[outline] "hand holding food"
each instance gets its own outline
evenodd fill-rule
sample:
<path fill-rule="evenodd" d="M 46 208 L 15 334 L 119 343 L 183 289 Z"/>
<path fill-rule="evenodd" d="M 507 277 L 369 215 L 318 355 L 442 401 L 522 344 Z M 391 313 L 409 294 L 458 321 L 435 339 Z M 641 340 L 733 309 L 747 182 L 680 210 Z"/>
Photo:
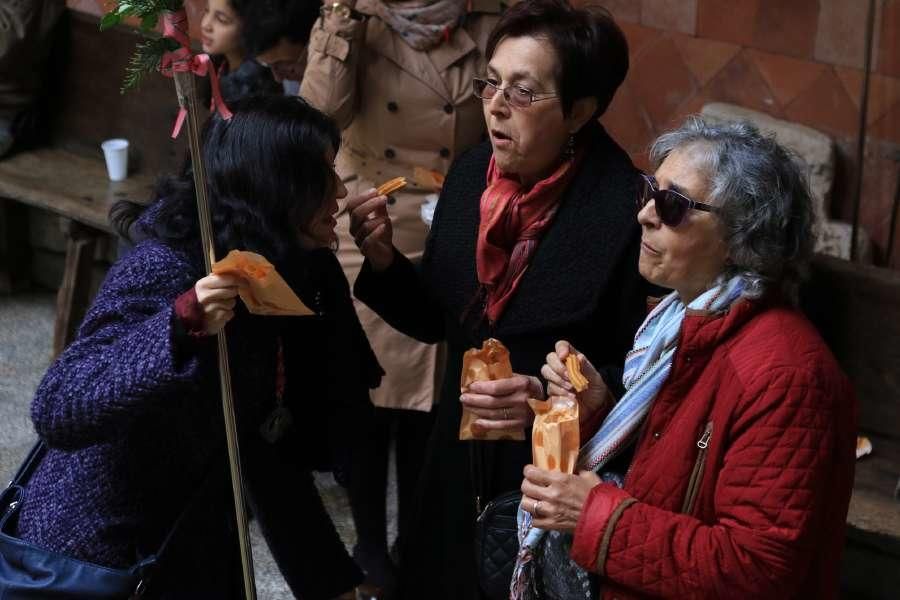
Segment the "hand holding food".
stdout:
<path fill-rule="evenodd" d="M 548 382 L 547 392 L 549 396 L 566 396 L 577 399 L 581 407 L 580 416 L 583 423 L 613 399 L 604 380 L 587 358 L 581 354 L 566 341 L 557 341 L 554 352 L 549 353 L 546 358 L 546 363 L 541 370 L 541 374 Z"/>
<path fill-rule="evenodd" d="M 392 239 L 393 231 L 391 220 L 386 207 L 387 198 L 376 189 L 373 189 L 348 201 L 345 209 L 350 215 L 349 230 L 357 246 L 372 265 L 376 271 L 382 271 L 388 268 L 393 262 L 394 252 Z"/>
<path fill-rule="evenodd" d="M 502 343 L 494 339 L 487 339 L 481 349 L 471 349 L 464 354 L 461 378 L 461 400 L 463 407 L 459 436 L 461 440 L 476 439 L 505 439 L 524 440 L 524 428 L 530 420 L 531 412 L 527 405 L 528 398 L 543 395 L 540 383 L 536 378 L 513 374 L 508 351 Z"/>

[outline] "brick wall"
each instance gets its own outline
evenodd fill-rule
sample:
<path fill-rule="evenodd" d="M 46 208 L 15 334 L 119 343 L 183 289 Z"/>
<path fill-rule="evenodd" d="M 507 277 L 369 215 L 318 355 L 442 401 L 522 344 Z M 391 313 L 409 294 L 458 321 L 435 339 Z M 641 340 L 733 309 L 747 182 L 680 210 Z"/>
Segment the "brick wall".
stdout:
<path fill-rule="evenodd" d="M 816 128 L 832 136 L 837 143 L 839 165 L 831 207 L 832 217 L 850 221 L 852 217 L 857 140 L 865 54 L 866 0 L 601 0 L 619 21 L 630 43 L 631 67 L 628 78 L 602 121 L 642 167 L 646 164 L 646 147 L 654 137 L 711 101 L 731 102 Z M 867 118 L 868 124 L 860 221 L 874 239 L 876 262 L 900 268 L 900 240 L 895 242 L 892 262 L 885 256 L 891 208 L 900 160 L 900 0 L 878 0 Z"/>

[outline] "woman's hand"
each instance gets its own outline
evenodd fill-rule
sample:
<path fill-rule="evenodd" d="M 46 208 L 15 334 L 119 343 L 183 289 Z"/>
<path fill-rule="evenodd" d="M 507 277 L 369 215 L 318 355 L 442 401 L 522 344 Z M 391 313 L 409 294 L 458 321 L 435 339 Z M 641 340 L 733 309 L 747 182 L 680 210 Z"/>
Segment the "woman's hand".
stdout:
<path fill-rule="evenodd" d="M 377 190 L 373 189 L 361 195 L 351 199 L 347 202 L 346 209 L 350 215 L 350 232 L 362 253 L 370 262 L 377 273 L 384 270 L 392 264 L 394 257 L 394 251 L 392 241 L 392 224 L 386 208 L 387 197 L 377 195 Z"/>
<path fill-rule="evenodd" d="M 223 329 L 228 321 L 232 319 L 234 315 L 233 311 L 241 282 L 240 278 L 230 275 L 223 275 L 211 274 L 197 281 L 195 288 L 198 302 L 204 314 L 204 330 L 207 335 L 214 335 Z"/>
<path fill-rule="evenodd" d="M 584 423 L 599 410 L 605 407 L 612 397 L 602 377 L 584 355 L 579 353 L 568 341 L 558 341 L 555 346 L 555 351 L 548 354 L 546 358 L 546 363 L 541 370 L 541 374 L 548 382 L 547 394 L 551 396 L 565 396 L 577 399 L 580 406 L 580 422 Z M 580 364 L 582 373 L 588 381 L 588 388 L 577 394 L 573 385 L 569 380 L 568 372 L 565 362 L 567 358 L 571 354 L 575 355 Z"/>
<path fill-rule="evenodd" d="M 527 402 L 528 398 L 544 399 L 543 388 L 540 380 L 536 377 L 515 374 L 509 378 L 490 381 L 478 381 L 471 383 L 467 391 L 459 397 L 464 406 L 480 417 L 472 423 L 474 429 L 484 431 L 526 428 L 533 420 L 534 414 Z"/>
<path fill-rule="evenodd" d="M 575 530 L 586 500 L 591 490 L 602 481 L 592 471 L 584 471 L 576 475 L 543 470 L 533 465 L 527 465 L 524 470 L 525 478 L 521 486 L 523 509 L 533 515 L 533 525 L 542 529 L 555 530 L 571 533 Z"/>

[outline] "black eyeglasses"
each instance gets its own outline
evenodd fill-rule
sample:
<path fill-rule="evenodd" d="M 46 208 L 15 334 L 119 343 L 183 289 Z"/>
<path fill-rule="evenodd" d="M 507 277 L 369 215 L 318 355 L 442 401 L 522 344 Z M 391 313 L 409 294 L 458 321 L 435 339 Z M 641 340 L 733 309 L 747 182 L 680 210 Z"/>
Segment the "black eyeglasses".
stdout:
<path fill-rule="evenodd" d="M 558 97 L 558 94 L 538 94 L 527 88 L 514 84 L 501 88 L 496 82 L 476 77 L 473 80 L 473 85 L 474 95 L 483 100 L 490 100 L 496 95 L 497 91 L 501 91 L 507 103 L 511 106 L 518 108 L 527 108 L 534 102 Z"/>
<path fill-rule="evenodd" d="M 719 211 L 718 207 L 708 204 L 695 201 L 674 190 L 669 189 L 661 190 L 653 176 L 641 172 L 641 184 L 637 201 L 638 210 L 642 209 L 652 198 L 655 203 L 655 210 L 661 222 L 670 227 L 676 227 L 682 223 L 689 209 L 699 210 L 713 213 Z"/>

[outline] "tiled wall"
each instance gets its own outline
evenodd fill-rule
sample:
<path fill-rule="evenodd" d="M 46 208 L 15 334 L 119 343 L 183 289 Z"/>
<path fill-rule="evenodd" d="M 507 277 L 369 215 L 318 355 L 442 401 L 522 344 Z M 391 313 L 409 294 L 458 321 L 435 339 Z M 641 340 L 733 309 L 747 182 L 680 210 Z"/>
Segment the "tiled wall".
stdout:
<path fill-rule="evenodd" d="M 616 17 L 629 39 L 632 63 L 629 75 L 603 121 L 639 164 L 646 167 L 646 147 L 654 137 L 711 101 L 731 102 L 814 127 L 834 137 L 839 151 L 838 175 L 831 204 L 831 216 L 850 221 L 852 213 L 857 141 L 863 76 L 867 0 L 575 0 L 606 5 Z M 900 0 L 878 0 L 868 112 L 868 140 L 865 155 L 861 221 L 874 240 L 876 261 L 885 265 L 890 214 L 900 161 Z M 99 15 L 110 0 L 66 0 L 69 6 Z M 196 28 L 204 0 L 188 0 L 192 29 Z M 900 269 L 900 240 L 896 242 L 891 263 Z"/>
<path fill-rule="evenodd" d="M 598 0 L 613 12 L 628 37 L 632 59 L 629 75 L 603 121 L 639 164 L 646 165 L 646 148 L 653 137 L 682 120 L 685 115 L 696 112 L 707 102 L 722 101 L 741 105 L 821 130 L 836 139 L 840 161 L 830 210 L 833 217 L 851 221 L 863 75 L 867 0 Z M 900 156 L 900 0 L 878 0 L 867 118 L 868 127 L 860 220 L 875 242 L 876 262 L 887 265 L 885 249 Z M 892 265 L 900 269 L 900 238 L 895 242 Z"/>

